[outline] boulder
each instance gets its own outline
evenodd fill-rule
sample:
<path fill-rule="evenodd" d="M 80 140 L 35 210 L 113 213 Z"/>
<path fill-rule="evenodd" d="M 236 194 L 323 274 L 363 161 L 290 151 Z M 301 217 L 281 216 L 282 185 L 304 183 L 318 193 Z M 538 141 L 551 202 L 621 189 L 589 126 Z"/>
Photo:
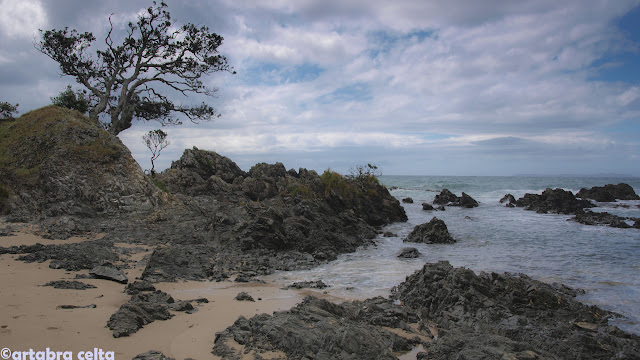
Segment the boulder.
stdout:
<path fill-rule="evenodd" d="M 50 281 L 42 286 L 49 286 L 53 287 L 57 289 L 63 289 L 84 290 L 89 289 L 96 288 L 96 286 L 89 284 L 84 283 L 79 281 L 58 280 L 56 281 Z"/>
<path fill-rule="evenodd" d="M 582 188 L 576 195 L 577 198 L 589 199 L 601 202 L 614 202 L 617 200 L 640 200 L 640 196 L 637 195 L 632 187 L 625 183 L 620 183 L 616 185 L 608 184 L 602 187 L 595 186 L 590 189 Z"/>
<path fill-rule="evenodd" d="M 611 227 L 622 228 L 631 228 L 632 226 L 626 223 L 625 218 L 605 212 L 594 212 L 588 210 L 581 214 L 578 214 L 569 220 L 574 221 L 587 225 L 607 225 Z M 639 221 L 636 219 L 630 219 L 632 220 Z"/>
<path fill-rule="evenodd" d="M 412 247 L 405 247 L 407 248 L 403 248 L 398 254 L 397 257 L 400 258 L 417 258 L 423 255 L 416 248 Z"/>
<path fill-rule="evenodd" d="M 124 284 L 128 282 L 126 275 L 112 265 L 101 265 L 96 267 L 95 267 L 89 271 L 89 274 L 99 279 L 103 279 L 118 282 Z"/>
<path fill-rule="evenodd" d="M 501 204 L 505 204 L 506 207 L 515 207 L 516 201 L 515 197 L 511 194 L 506 194 L 500 201 Z"/>
<path fill-rule="evenodd" d="M 423 203 L 422 204 L 422 209 L 426 211 L 432 211 L 436 209 L 432 206 L 432 205 L 425 202 Z"/>
<path fill-rule="evenodd" d="M 254 298 L 252 296 L 245 292 L 241 292 L 240 291 L 234 299 L 234 300 L 241 301 L 246 301 L 255 302 Z"/>
<path fill-rule="evenodd" d="M 407 203 L 410 204 L 414 203 L 414 200 L 410 197 L 406 197 L 408 198 L 403 198 L 402 201 L 403 203 Z"/>
<path fill-rule="evenodd" d="M 572 192 L 558 188 L 554 189 L 547 188 L 541 195 L 527 193 L 516 201 L 516 206 L 520 207 L 524 207 L 525 210 L 535 211 L 539 213 L 553 213 L 574 215 L 584 213 L 584 209 L 596 206 L 589 201 L 577 199 Z"/>
<path fill-rule="evenodd" d="M 479 205 L 477 201 L 467 194 L 463 192 L 461 196 L 459 197 L 454 194 L 447 189 L 443 189 L 440 193 L 436 195 L 433 201 L 433 204 L 439 205 L 458 206 L 467 208 L 471 208 L 476 207 Z"/>
<path fill-rule="evenodd" d="M 449 234 L 446 224 L 441 220 L 434 217 L 430 222 L 416 226 L 404 241 L 405 242 L 409 242 L 433 244 L 452 244 L 457 241 Z"/>
<path fill-rule="evenodd" d="M 308 288 L 315 289 L 324 289 L 328 287 L 330 287 L 321 280 L 316 280 L 318 281 L 308 281 L 296 282 L 288 286 L 284 288 L 286 289 L 304 289 Z"/>

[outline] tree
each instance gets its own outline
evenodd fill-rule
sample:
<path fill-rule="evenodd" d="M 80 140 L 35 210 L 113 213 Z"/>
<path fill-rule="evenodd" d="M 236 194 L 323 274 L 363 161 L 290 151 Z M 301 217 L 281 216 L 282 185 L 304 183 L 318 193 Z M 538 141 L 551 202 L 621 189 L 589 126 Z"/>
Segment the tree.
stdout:
<path fill-rule="evenodd" d="M 74 92 L 70 84 L 66 89 L 57 96 L 51 98 L 52 104 L 58 106 L 76 110 L 84 114 L 88 112 L 89 106 L 89 99 L 85 91 L 80 91 L 78 90 Z"/>
<path fill-rule="evenodd" d="M 13 114 L 17 112 L 17 108 L 20 104 L 12 105 L 7 102 L 0 102 L 0 119 L 9 119 L 13 118 Z"/>
<path fill-rule="evenodd" d="M 106 49 L 96 51 L 96 57 L 89 55 L 89 48 L 96 39 L 91 32 L 80 33 L 74 29 L 41 31 L 41 40 L 35 45 L 38 50 L 59 63 L 62 74 L 71 76 L 89 90 L 94 100 L 89 108 L 89 117 L 98 120 L 101 114 L 105 114 L 105 127 L 111 133 L 116 135 L 130 127 L 134 118 L 145 120 L 158 120 L 162 125 L 182 123 L 175 114 L 182 114 L 194 122 L 211 120 L 218 115 L 212 107 L 204 103 L 197 106 L 186 106 L 174 104 L 163 91 L 167 90 L 186 95 L 195 93 L 213 96 L 216 90 L 206 87 L 200 77 L 220 71 L 231 71 L 226 58 L 218 53 L 218 48 L 222 43 L 223 37 L 209 31 L 206 26 L 198 27 L 189 23 L 177 28 L 164 2 L 159 4 L 155 2 L 140 15 L 136 24 L 130 22 L 121 45 L 116 45 L 113 38 L 114 28 L 109 16 L 110 28 L 105 39 Z"/>
<path fill-rule="evenodd" d="M 160 129 L 156 129 L 158 130 L 153 130 L 142 136 L 143 141 L 152 153 L 151 160 L 152 167 L 151 172 L 152 175 L 155 175 L 155 166 L 154 161 L 160 156 L 160 152 L 165 148 L 170 145 L 170 141 L 167 138 L 168 134 Z"/>

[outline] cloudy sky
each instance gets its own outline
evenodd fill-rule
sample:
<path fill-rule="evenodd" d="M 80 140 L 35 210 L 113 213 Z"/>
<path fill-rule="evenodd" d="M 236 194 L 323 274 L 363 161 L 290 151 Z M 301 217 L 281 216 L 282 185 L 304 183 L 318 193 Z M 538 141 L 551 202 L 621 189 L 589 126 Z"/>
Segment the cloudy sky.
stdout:
<path fill-rule="evenodd" d="M 205 79 L 207 84 L 219 89 L 217 98 L 175 98 L 183 103 L 209 102 L 223 115 L 212 123 L 165 128 L 172 143 L 157 160 L 159 169 L 167 168 L 185 149 L 195 146 L 227 155 L 247 171 L 255 163 L 281 161 L 288 168 L 334 169 L 345 173 L 353 164 L 376 163 L 387 175 L 502 175 L 525 174 L 640 174 L 640 0 L 484 0 L 413 1 L 409 0 L 259 0 L 167 0 L 171 14 L 178 22 L 205 25 L 226 39 L 220 49 L 238 74 L 217 73 Z M 40 29 L 72 28 L 91 32 L 103 39 L 111 12 L 117 28 L 123 26 L 152 1 L 125 0 L 99 1 L 75 0 L 0 0 L 0 100 L 19 104 L 21 113 L 46 105 L 70 83 L 79 89 L 72 78 L 62 77 L 56 63 L 33 48 Z M 156 123 L 139 123 L 119 135 L 144 169 L 150 167 L 149 154 L 141 139 L 142 134 L 160 126 Z"/>

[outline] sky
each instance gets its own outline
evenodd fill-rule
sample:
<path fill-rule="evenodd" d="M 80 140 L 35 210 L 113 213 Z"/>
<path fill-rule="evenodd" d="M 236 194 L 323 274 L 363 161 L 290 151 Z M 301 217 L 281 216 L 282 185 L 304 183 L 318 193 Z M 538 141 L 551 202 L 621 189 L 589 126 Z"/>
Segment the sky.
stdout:
<path fill-rule="evenodd" d="M 566 175 L 619 174 L 640 176 L 640 0 L 485 0 L 412 1 L 404 0 L 259 0 L 167 0 L 168 10 L 179 24 L 204 25 L 225 38 L 220 50 L 237 74 L 222 72 L 204 78 L 206 85 L 219 89 L 216 97 L 171 95 L 177 103 L 198 104 L 205 100 L 222 114 L 214 122 L 164 127 L 171 142 L 156 161 L 157 171 L 168 167 L 188 148 L 211 150 L 233 159 L 244 171 L 259 162 L 282 162 L 286 168 L 331 169 L 345 174 L 355 165 L 376 164 L 384 175 L 469 175 L 562 174 Z M 110 13 L 116 29 L 121 29 L 152 1 L 125 0 L 0 0 L 0 100 L 19 104 L 21 114 L 46 105 L 69 84 L 81 89 L 72 77 L 62 76 L 57 63 L 34 49 L 41 30 L 69 28 L 93 32 L 98 39 L 93 47 L 102 48 Z M 157 122 L 139 122 L 119 135 L 144 170 L 150 168 L 150 153 L 140 138 L 148 131 L 161 127 Z"/>

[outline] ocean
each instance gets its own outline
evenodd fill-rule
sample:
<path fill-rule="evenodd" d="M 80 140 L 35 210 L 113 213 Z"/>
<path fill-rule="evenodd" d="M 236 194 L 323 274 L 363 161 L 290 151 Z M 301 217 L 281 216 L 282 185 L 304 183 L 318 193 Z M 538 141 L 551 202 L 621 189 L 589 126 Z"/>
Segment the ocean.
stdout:
<path fill-rule="evenodd" d="M 547 188 L 560 188 L 577 193 L 580 189 L 624 182 L 630 185 L 640 195 L 640 178 L 608 177 L 539 177 L 529 176 L 495 177 L 431 176 L 381 176 L 380 181 L 391 189 L 391 194 L 400 200 L 408 196 L 414 200 L 414 204 L 402 204 L 409 218 L 408 222 L 388 225 L 382 230 L 394 233 L 393 237 L 376 237 L 374 246 L 365 247 L 353 253 L 342 255 L 335 261 L 308 271 L 280 272 L 266 277 L 270 280 L 286 284 L 296 281 L 321 280 L 330 286 L 327 292 L 336 296 L 354 299 L 364 299 L 376 296 L 388 296 L 391 288 L 428 262 L 446 260 L 455 266 L 464 266 L 475 271 L 523 273 L 535 279 L 550 283 L 557 282 L 585 290 L 585 294 L 579 296 L 579 300 L 622 314 L 625 318 L 616 318 L 610 322 L 622 329 L 640 335 L 640 230 L 585 225 L 568 220 L 570 215 L 542 214 L 517 208 L 508 208 L 498 202 L 508 192 L 517 199 L 527 193 L 539 194 Z M 417 225 L 430 221 L 434 216 L 444 221 L 457 243 L 449 245 L 434 245 L 407 243 L 402 241 Z M 430 202 L 444 187 L 459 196 L 463 191 L 481 203 L 478 207 L 472 209 L 449 207 L 444 211 L 423 211 L 421 202 Z M 605 211 L 621 216 L 640 217 L 640 201 L 619 201 L 615 203 L 601 203 L 592 211 Z M 416 248 L 424 255 L 416 259 L 400 259 L 395 256 L 402 248 L 410 246 Z"/>

